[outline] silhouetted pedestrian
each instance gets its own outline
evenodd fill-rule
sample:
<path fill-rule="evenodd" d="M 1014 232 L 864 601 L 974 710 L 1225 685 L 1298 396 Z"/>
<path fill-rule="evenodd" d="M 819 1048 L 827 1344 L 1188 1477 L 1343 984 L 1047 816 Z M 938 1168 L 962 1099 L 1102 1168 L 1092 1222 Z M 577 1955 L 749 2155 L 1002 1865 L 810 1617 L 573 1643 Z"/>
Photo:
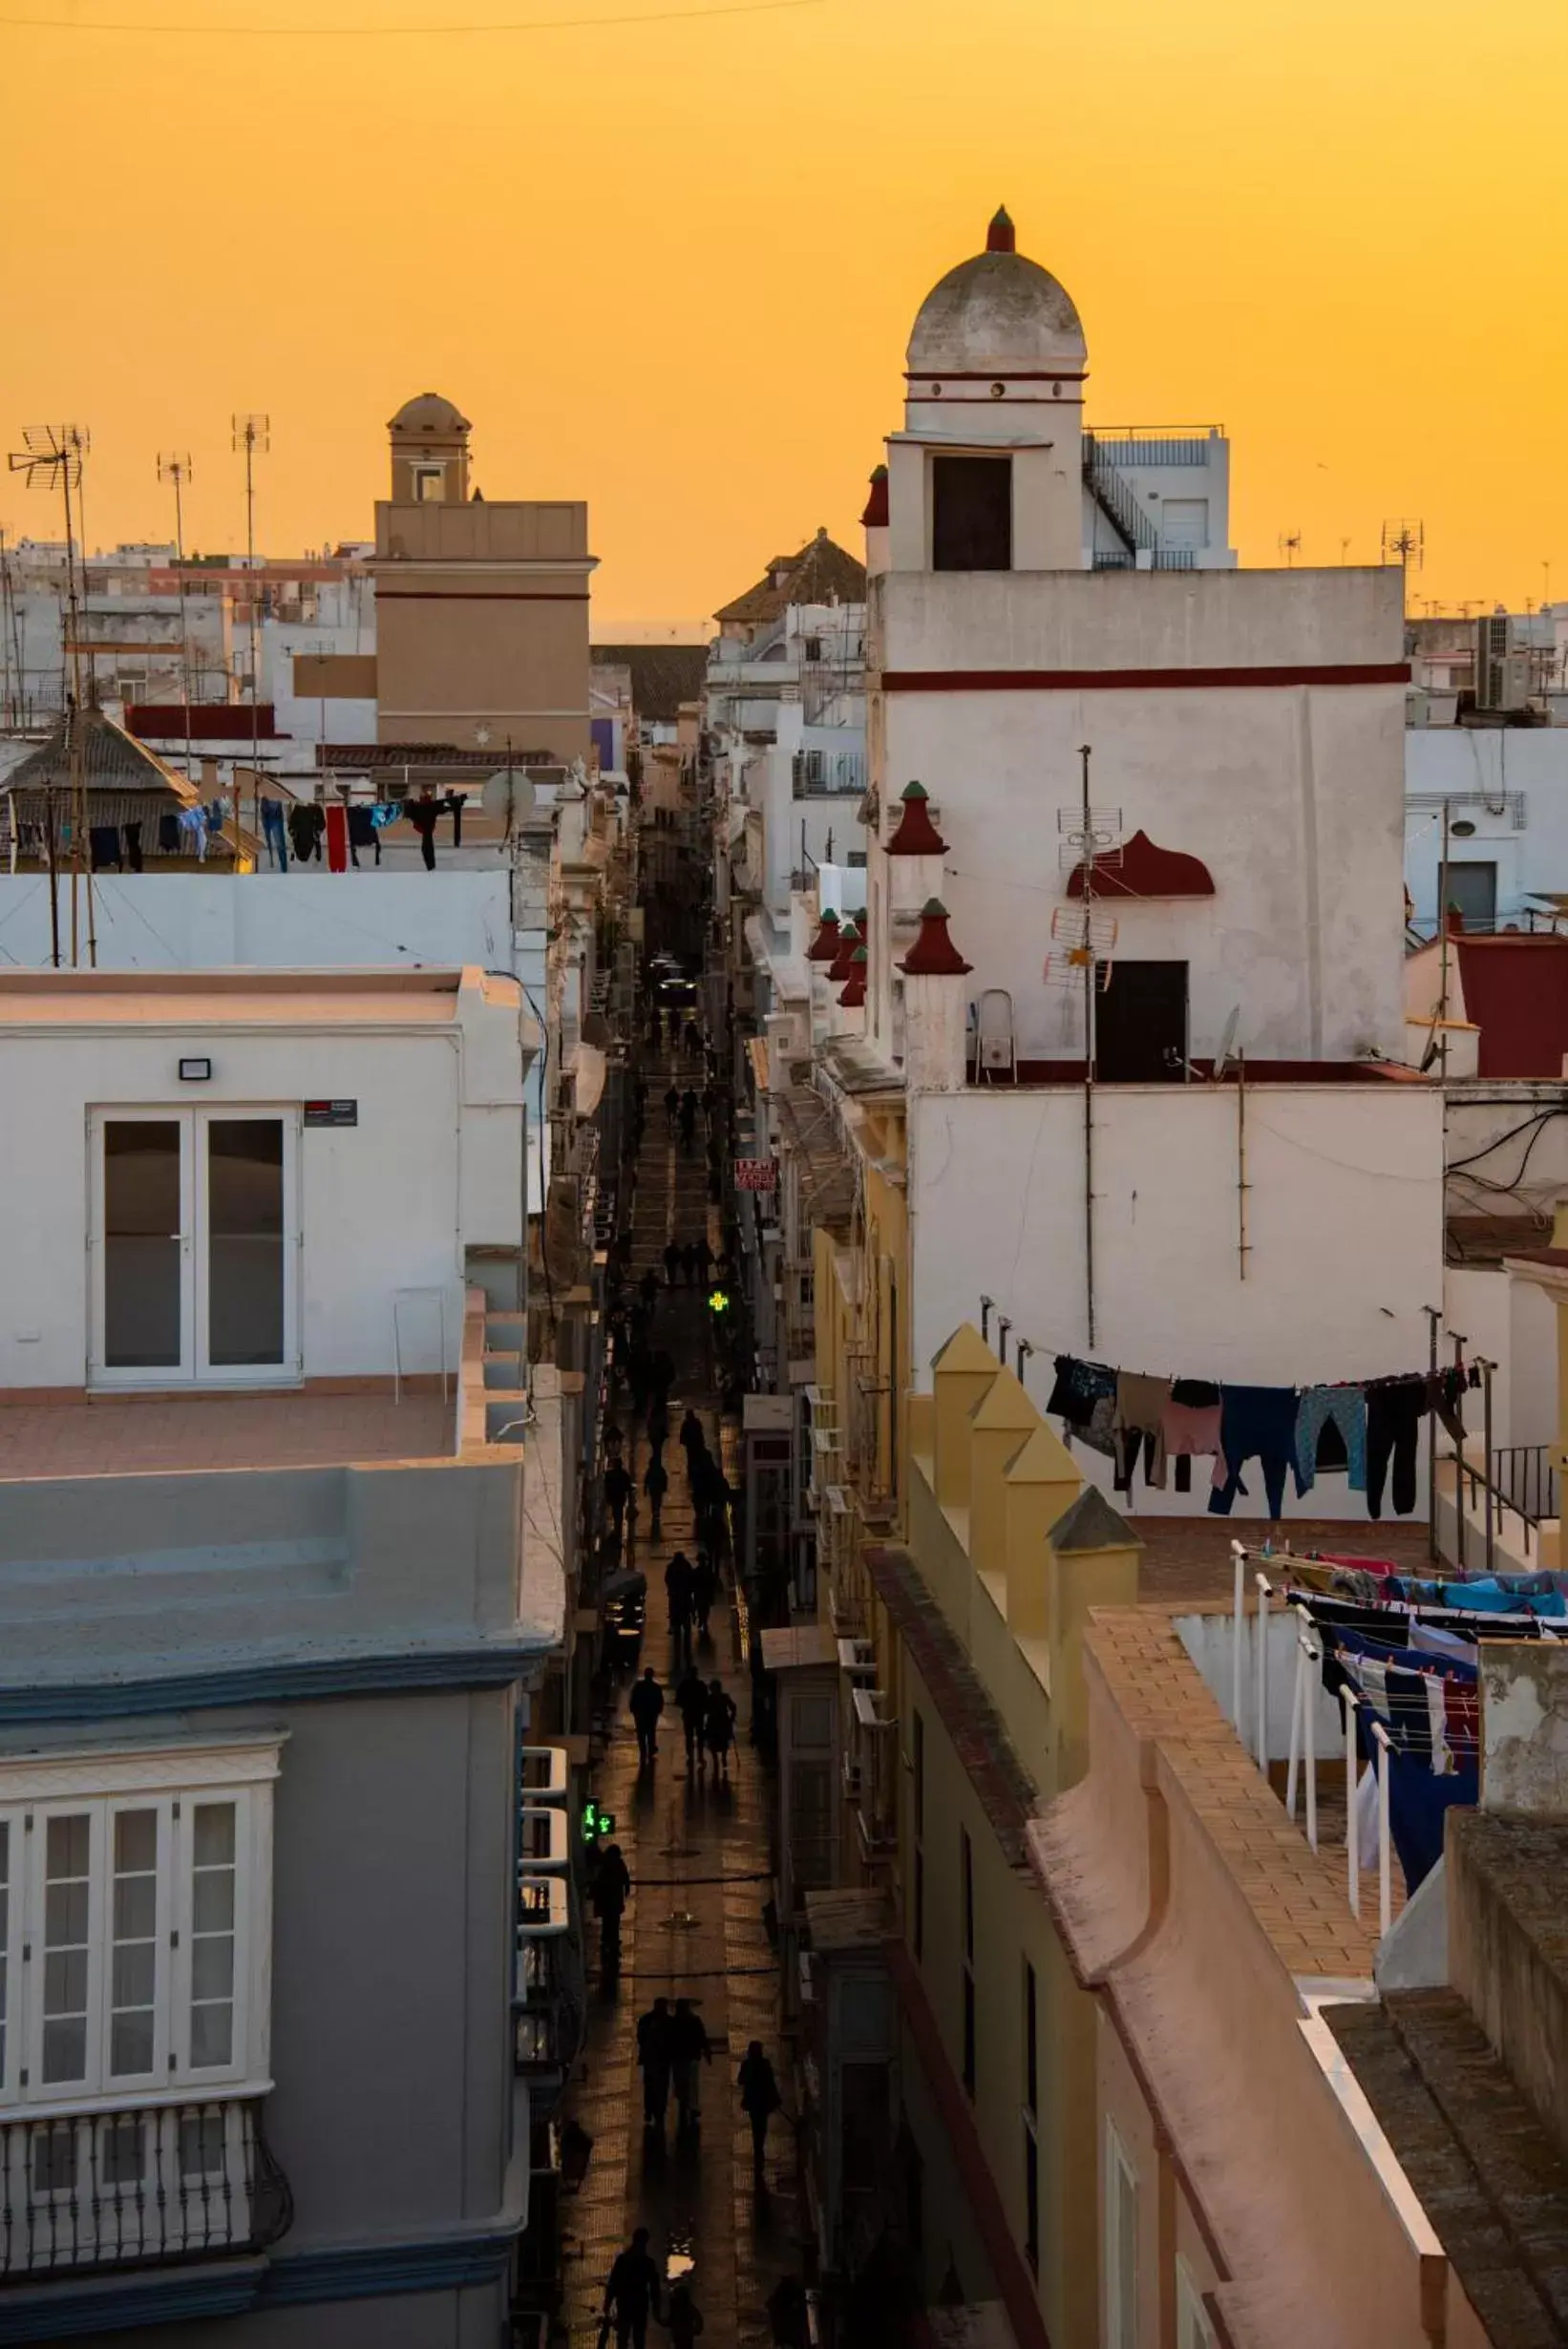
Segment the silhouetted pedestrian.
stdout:
<path fill-rule="evenodd" d="M 690 1562 L 683 1552 L 677 1551 L 669 1560 L 665 1576 L 669 1629 L 678 1653 L 684 1658 L 689 1657 L 691 1640 L 691 1610 L 693 1572 Z"/>
<path fill-rule="evenodd" d="M 717 1677 L 710 1681 L 709 1697 L 704 1727 L 704 1743 L 714 1761 L 715 1768 L 728 1775 L 730 1751 L 733 1743 L 734 1725 L 738 1709 Z"/>
<path fill-rule="evenodd" d="M 672 2076 L 677 2106 L 677 2131 L 684 2136 L 698 2126 L 699 2063 L 712 2061 L 712 2052 L 706 2027 L 687 1998 L 678 1998 L 670 2022 L 669 2039 Z"/>
<path fill-rule="evenodd" d="M 708 1639 L 710 1617 L 718 1590 L 718 1577 L 710 1554 L 705 1549 L 700 1549 L 692 1574 L 691 1605 L 698 1635 L 704 1640 Z"/>
<path fill-rule="evenodd" d="M 618 1843 L 609 1843 L 598 1853 L 591 1883 L 591 1902 L 601 1923 L 601 1959 L 605 1972 L 612 1972 L 619 1964 L 622 1917 L 632 1888 L 631 1878 Z"/>
<path fill-rule="evenodd" d="M 669 2330 L 671 2349 L 690 2349 L 705 2329 L 704 2317 L 692 2299 L 688 2286 L 683 2283 L 672 2289 L 664 2321 Z"/>
<path fill-rule="evenodd" d="M 638 2062 L 644 2076 L 645 2127 L 663 2130 L 669 2093 L 672 2055 L 672 2021 L 666 1997 L 660 1997 L 639 2020 L 636 2028 Z"/>
<path fill-rule="evenodd" d="M 605 2281 L 604 2315 L 615 2318 L 617 2349 L 646 2349 L 648 2317 L 659 2314 L 661 2286 L 658 2268 L 648 2253 L 648 2229 L 640 2227 L 635 2232 L 628 2247 L 619 2254 Z"/>
<path fill-rule="evenodd" d="M 672 1288 L 676 1282 L 683 1259 L 681 1247 L 672 1238 L 664 1248 L 663 1255 L 667 1284 Z"/>
<path fill-rule="evenodd" d="M 650 1457 L 644 1478 L 644 1489 L 650 1506 L 650 1537 L 657 1542 L 661 1536 L 661 1515 L 669 1479 L 659 1453 L 655 1451 Z"/>
<path fill-rule="evenodd" d="M 664 1696 L 653 1666 L 646 1666 L 640 1680 L 634 1683 L 627 1703 L 637 1730 L 640 1764 L 650 1764 L 656 1759 L 657 1724 L 664 1708 Z"/>
<path fill-rule="evenodd" d="M 767 2126 L 773 2113 L 780 2107 L 782 2101 L 773 2068 L 759 2041 L 752 2039 L 736 2075 L 741 2106 L 750 2120 L 752 2139 L 754 2181 L 758 2188 L 763 2187 Z"/>

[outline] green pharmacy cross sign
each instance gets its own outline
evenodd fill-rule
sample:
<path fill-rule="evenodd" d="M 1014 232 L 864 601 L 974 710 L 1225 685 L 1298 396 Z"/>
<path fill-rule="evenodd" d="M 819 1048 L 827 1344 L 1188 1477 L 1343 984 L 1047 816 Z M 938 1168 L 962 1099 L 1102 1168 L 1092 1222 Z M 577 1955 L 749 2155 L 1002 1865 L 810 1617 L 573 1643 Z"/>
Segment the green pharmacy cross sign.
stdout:
<path fill-rule="evenodd" d="M 592 1845 L 613 1834 L 616 1825 L 616 1818 L 604 1809 L 591 1797 L 584 1806 L 582 1820 L 583 1831 L 585 1843 Z"/>

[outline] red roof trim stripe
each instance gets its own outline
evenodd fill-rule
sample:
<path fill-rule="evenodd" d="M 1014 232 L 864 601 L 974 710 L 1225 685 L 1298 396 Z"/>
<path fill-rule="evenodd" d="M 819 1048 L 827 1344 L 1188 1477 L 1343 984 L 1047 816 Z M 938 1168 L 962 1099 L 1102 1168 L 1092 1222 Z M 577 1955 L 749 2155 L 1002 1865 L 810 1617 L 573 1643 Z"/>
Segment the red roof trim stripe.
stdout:
<path fill-rule="evenodd" d="M 1006 692 L 1216 688 L 1280 688 L 1300 686 L 1408 685 L 1410 673 L 1408 662 L 1393 663 L 1195 668 L 1016 670 L 889 670 L 872 682 L 886 693 L 985 691 Z"/>

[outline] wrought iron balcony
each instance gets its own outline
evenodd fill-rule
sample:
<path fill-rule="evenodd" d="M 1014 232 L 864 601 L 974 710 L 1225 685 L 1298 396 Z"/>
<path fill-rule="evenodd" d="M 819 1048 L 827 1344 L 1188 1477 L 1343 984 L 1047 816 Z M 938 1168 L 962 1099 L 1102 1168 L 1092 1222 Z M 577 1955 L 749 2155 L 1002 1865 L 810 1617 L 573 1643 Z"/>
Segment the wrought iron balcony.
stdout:
<path fill-rule="evenodd" d="M 260 2098 L 205 2101 L 65 2115 L 36 2114 L 0 2119 L 0 2285 L 252 2254 L 280 2239 L 294 2216 L 289 2187 L 262 2132 Z"/>

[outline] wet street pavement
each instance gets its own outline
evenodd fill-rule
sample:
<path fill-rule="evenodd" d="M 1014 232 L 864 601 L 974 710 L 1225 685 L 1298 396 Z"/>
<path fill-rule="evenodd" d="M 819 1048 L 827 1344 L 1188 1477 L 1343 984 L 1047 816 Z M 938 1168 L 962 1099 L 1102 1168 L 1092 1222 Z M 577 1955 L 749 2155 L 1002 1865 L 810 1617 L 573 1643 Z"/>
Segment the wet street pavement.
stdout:
<path fill-rule="evenodd" d="M 795 2142 L 789 2116 L 775 2113 L 769 2133 L 766 2190 L 754 2193 L 750 2126 L 739 2107 L 734 2075 L 750 2040 L 760 2039 L 785 2081 L 777 2036 L 777 1976 L 762 1915 L 771 1892 L 769 1827 L 773 1792 L 748 1735 L 751 1708 L 743 1604 L 727 1586 L 695 1658 L 704 1678 L 721 1677 L 738 1710 L 727 1777 L 689 1772 L 672 1688 L 681 1667 L 670 1638 L 663 1573 L 674 1550 L 697 1554 L 679 1424 L 691 1404 L 732 1483 L 737 1481 L 736 1428 L 718 1415 L 704 1289 L 663 1287 L 650 1338 L 677 1365 L 664 1459 L 670 1477 L 660 1540 L 651 1541 L 642 1483 L 649 1448 L 623 1389 L 613 1399 L 638 1488 L 639 1522 L 633 1560 L 648 1577 L 646 1626 L 638 1664 L 617 1676 L 611 1738 L 593 1773 L 592 1794 L 610 1814 L 633 1879 L 618 1980 L 605 1980 L 599 1960 L 597 1922 L 590 1920 L 588 2024 L 585 2050 L 563 2107 L 594 2140 L 585 2183 L 563 2206 L 567 2327 L 572 2349 L 594 2349 L 608 2268 L 638 2225 L 650 2229 L 650 2251 L 667 2281 L 686 2279 L 705 2320 L 704 2349 L 759 2349 L 773 2338 L 765 2302 L 781 2275 L 799 2272 Z M 707 1236 L 716 1254 L 722 1244 L 719 1209 L 709 1206 L 701 1132 L 689 1154 L 667 1130 L 661 1097 L 671 1077 L 702 1087 L 698 1059 L 666 1051 L 646 1059 L 647 1116 L 637 1182 L 631 1281 L 651 1266 L 664 1282 L 663 1247 Z M 690 1998 L 713 2045 L 712 2064 L 701 2067 L 699 2129 L 678 2138 L 672 2099 L 663 2134 L 645 2130 L 635 2022 L 659 1996 Z M 654 1763 L 641 1769 L 626 1697 L 634 1676 L 652 1663 L 667 1695 Z M 649 2341 L 668 2338 L 655 2322 Z"/>

